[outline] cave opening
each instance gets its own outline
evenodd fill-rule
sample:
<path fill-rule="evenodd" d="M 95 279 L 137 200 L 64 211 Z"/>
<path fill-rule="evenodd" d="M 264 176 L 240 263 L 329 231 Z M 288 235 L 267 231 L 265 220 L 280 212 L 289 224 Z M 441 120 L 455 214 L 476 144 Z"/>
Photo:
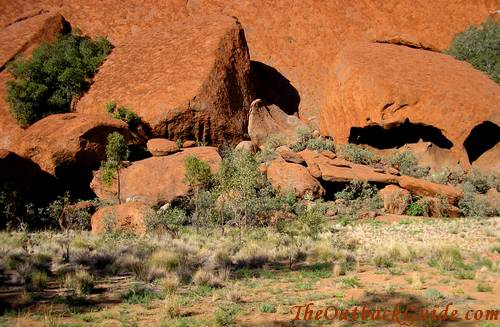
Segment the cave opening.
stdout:
<path fill-rule="evenodd" d="M 469 135 L 464 142 L 464 147 L 467 153 L 470 163 L 471 163 L 478 159 L 481 155 L 495 146 L 500 140 L 500 127 L 497 125 L 489 121 L 486 121 L 474 127 Z"/>
<path fill-rule="evenodd" d="M 350 133 L 348 141 L 355 144 L 364 144 L 379 149 L 385 149 L 398 148 L 410 143 L 417 143 L 421 140 L 425 142 L 430 142 L 441 148 L 449 149 L 453 147 L 453 143 L 447 138 L 443 134 L 441 130 L 433 126 L 412 123 L 407 119 L 406 121 L 399 125 L 388 128 L 384 128 L 379 125 L 372 125 L 364 127 L 352 127 Z"/>

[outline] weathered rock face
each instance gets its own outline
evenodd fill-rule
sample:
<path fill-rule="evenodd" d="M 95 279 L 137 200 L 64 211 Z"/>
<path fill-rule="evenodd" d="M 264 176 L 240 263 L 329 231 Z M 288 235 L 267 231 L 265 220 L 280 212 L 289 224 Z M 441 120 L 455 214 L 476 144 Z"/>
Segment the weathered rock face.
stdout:
<path fill-rule="evenodd" d="M 11 23 L 0 31 L 0 70 L 4 67 L 7 62 L 11 60 L 17 55 L 23 53 L 28 55 L 44 41 L 49 42 L 53 40 L 57 34 L 69 32 L 70 27 L 67 21 L 58 13 L 43 11 L 26 19 Z"/>
<path fill-rule="evenodd" d="M 212 172 L 216 171 L 221 160 L 216 148 L 212 147 L 198 147 L 194 148 L 190 148 L 168 156 L 158 157 L 154 157 L 134 162 L 129 167 L 125 168 L 120 171 L 120 197 L 123 203 L 128 200 L 140 201 L 150 205 L 161 205 L 188 195 L 192 188 L 184 182 L 185 171 L 184 168 L 184 162 L 185 158 L 192 155 L 197 157 L 201 160 L 205 161 L 210 165 Z"/>
<path fill-rule="evenodd" d="M 303 158 L 298 154 L 286 146 L 281 146 L 277 148 L 275 152 L 284 160 L 288 162 L 299 164 L 301 164 L 305 162 Z"/>
<path fill-rule="evenodd" d="M 247 45 L 242 27 L 234 18 L 215 15 L 182 21 L 144 31 L 148 36 L 140 35 L 130 37 L 122 44 L 114 49 L 100 69 L 90 90 L 77 104 L 77 111 L 82 113 L 105 114 L 105 103 L 113 99 L 119 104 L 127 105 L 150 125 L 155 136 L 176 139 L 192 138 L 210 143 L 221 144 L 225 141 L 233 145 L 242 139 L 245 127 L 246 115 L 254 95 L 253 87 L 250 81 L 250 63 Z"/>
<path fill-rule="evenodd" d="M 0 26 L 4 26 L 22 16 L 28 15 L 34 11 L 54 7 L 73 25 L 92 35 L 106 35 L 119 48 L 132 37 L 151 38 L 149 31 L 153 28 L 166 28 L 171 23 L 186 17 L 197 17 L 209 14 L 222 14 L 238 17 L 246 31 L 252 58 L 255 62 L 267 65 L 286 78 L 299 97 L 291 101 L 291 108 L 299 109 L 301 118 L 314 120 L 323 102 L 324 86 L 330 78 L 327 68 L 331 65 L 331 61 L 343 46 L 353 40 L 381 41 L 412 44 L 441 50 L 447 48 L 453 36 L 471 25 L 480 24 L 490 12 L 499 9 L 495 1 L 487 0 L 472 1 L 462 0 L 451 3 L 447 1 L 432 2 L 426 1 L 390 1 L 376 0 L 368 2 L 343 0 L 319 2 L 315 0 L 307 0 L 291 4 L 286 1 L 227 1 L 223 0 L 203 1 L 163 1 L 151 0 L 143 1 L 139 7 L 136 1 L 123 0 L 118 7 L 115 0 L 45 0 L 31 1 L 11 0 L 0 3 Z M 280 87 L 278 93 L 286 100 L 286 88 Z M 117 71 L 117 80 L 124 74 Z M 166 56 L 156 60 L 170 60 Z M 123 61 L 125 67 L 131 63 Z"/>
<path fill-rule="evenodd" d="M 472 166 L 483 171 L 491 173 L 500 176 L 500 143 L 497 143 L 494 147 L 483 154 L 475 161 L 473 162 Z"/>
<path fill-rule="evenodd" d="M 314 198 L 322 197 L 325 192 L 320 183 L 313 177 L 311 175 L 305 167 L 301 165 L 293 163 L 289 163 L 282 160 L 273 160 L 267 169 L 267 177 L 274 188 L 284 193 L 292 191 L 299 197 L 310 196 Z"/>
<path fill-rule="evenodd" d="M 306 162 L 308 167 L 313 170 L 314 175 L 318 175 L 318 168 L 321 175 L 319 177 L 328 182 L 348 182 L 352 180 L 361 180 L 371 182 L 387 184 L 397 184 L 398 180 L 398 176 L 382 173 L 369 166 L 355 164 L 339 158 L 331 159 L 317 152 L 309 150 L 305 150 L 298 153 L 303 157 Z"/>
<path fill-rule="evenodd" d="M 19 139 L 15 146 L 16 151 L 19 155 L 32 160 L 36 163 L 45 171 L 57 177 L 74 190 L 87 190 L 92 176 L 92 169 L 96 169 L 105 158 L 105 149 L 107 142 L 107 136 L 112 132 L 117 131 L 129 139 L 130 137 L 126 124 L 118 120 L 104 116 L 69 113 L 49 116 L 30 126 Z"/>
<path fill-rule="evenodd" d="M 250 110 L 248 121 L 248 133 L 253 141 L 258 145 L 262 146 L 270 135 L 281 135 L 287 143 L 294 143 L 297 136 L 297 129 L 301 127 L 306 127 L 308 126 L 297 117 L 292 115 L 288 115 L 278 107 L 274 105 L 266 105 L 260 100 L 258 99 L 253 101 Z"/>
<path fill-rule="evenodd" d="M 425 180 L 412 177 L 408 176 L 401 176 L 398 178 L 398 182 L 401 187 L 407 189 L 413 194 L 421 196 L 429 196 L 434 197 L 439 196 L 443 196 L 447 198 L 450 204 L 457 204 L 458 200 L 464 195 L 460 188 L 452 186 L 434 183 Z"/>
<path fill-rule="evenodd" d="M 379 194 L 383 201 L 384 205 L 384 211 L 387 213 L 400 215 L 404 213 L 407 207 L 411 201 L 411 195 L 409 191 L 401 188 L 395 185 L 388 185 L 379 191 Z"/>
<path fill-rule="evenodd" d="M 99 209 L 92 215 L 91 222 L 92 233 L 99 234 L 103 232 L 108 228 L 128 231 L 138 235 L 143 235 L 146 233 L 146 229 L 144 221 L 146 216 L 152 212 L 152 209 L 146 204 L 139 202 L 129 202 L 121 204 L 107 207 L 103 207 Z"/>
<path fill-rule="evenodd" d="M 148 140 L 147 144 L 147 148 L 150 153 L 154 156 L 163 156 L 177 152 L 180 150 L 178 145 L 174 142 L 166 139 L 156 138 Z"/>
<path fill-rule="evenodd" d="M 251 153 L 255 154 L 259 149 L 256 143 L 252 141 L 241 141 L 235 148 L 235 150 L 240 150 L 247 151 Z"/>
<path fill-rule="evenodd" d="M 12 78 L 5 68 L 6 64 L 20 54 L 29 57 L 32 51 L 38 47 L 42 42 L 53 40 L 58 33 L 64 33 L 69 31 L 69 25 L 59 13 L 44 10 L 31 13 L 22 18 L 17 21 L 10 22 L 6 27 L 0 30 L 0 148 L 12 149 L 12 145 L 22 132 L 22 130 L 17 124 L 11 115 L 9 106 L 6 100 L 6 81 Z"/>
<path fill-rule="evenodd" d="M 332 67 L 330 80 L 326 88 L 327 95 L 319 117 L 319 123 L 322 134 L 333 136 L 340 143 L 351 142 L 371 145 L 378 148 L 391 148 L 408 143 L 415 143 L 422 139 L 433 143 L 439 147 L 449 149 L 459 156 L 463 164 L 468 164 L 471 151 L 464 149 L 464 143 L 475 126 L 489 120 L 497 125 L 500 121 L 499 112 L 500 86 L 468 64 L 439 53 L 390 44 L 370 43 L 354 43 L 346 46 L 338 55 Z"/>

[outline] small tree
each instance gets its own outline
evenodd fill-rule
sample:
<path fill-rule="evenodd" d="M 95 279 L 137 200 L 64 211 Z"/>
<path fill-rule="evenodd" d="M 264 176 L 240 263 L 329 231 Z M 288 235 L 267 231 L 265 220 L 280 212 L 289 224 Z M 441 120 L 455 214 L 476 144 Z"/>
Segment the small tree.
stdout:
<path fill-rule="evenodd" d="M 112 182 L 113 179 L 116 175 L 117 181 L 117 197 L 120 204 L 120 170 L 123 164 L 123 161 L 127 160 L 129 155 L 129 151 L 124 138 L 119 132 L 113 132 L 109 134 L 107 139 L 106 154 L 107 160 L 101 163 L 101 175 L 104 183 L 109 186 Z"/>
<path fill-rule="evenodd" d="M 210 183 L 212 179 L 212 175 L 209 164 L 205 162 L 196 157 L 191 155 L 186 157 L 184 162 L 185 174 L 185 182 L 189 185 L 194 188 L 194 195 L 193 199 L 194 203 L 193 222 L 198 226 L 200 222 L 199 216 L 200 196 L 200 190 L 206 188 Z"/>
<path fill-rule="evenodd" d="M 495 82 L 500 83 L 500 25 L 493 18 L 488 18 L 483 24 L 477 27 L 473 26 L 455 37 L 447 53 L 459 60 L 467 61 L 477 69 L 482 71 L 489 75 Z"/>
<path fill-rule="evenodd" d="M 90 85 L 89 81 L 112 49 L 111 43 L 104 38 L 97 38 L 94 42 L 91 38 L 74 34 L 59 35 L 53 43 L 44 43 L 33 52 L 31 59 L 18 58 L 7 67 L 16 80 L 7 81 L 7 97 L 13 116 L 21 126 L 27 126 L 51 114 L 71 111 L 72 101 L 86 91 Z"/>

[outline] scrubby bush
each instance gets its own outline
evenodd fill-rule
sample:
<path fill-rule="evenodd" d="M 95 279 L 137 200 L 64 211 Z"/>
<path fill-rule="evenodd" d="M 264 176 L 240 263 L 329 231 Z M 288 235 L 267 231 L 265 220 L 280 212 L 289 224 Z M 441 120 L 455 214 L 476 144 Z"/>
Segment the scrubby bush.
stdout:
<path fill-rule="evenodd" d="M 312 132 L 309 128 L 305 127 L 301 127 L 297 129 L 297 137 L 296 144 L 292 145 L 291 149 L 296 152 L 301 151 L 307 148 L 307 149 L 319 151 L 325 151 L 327 150 L 332 151 L 336 150 L 332 140 L 321 137 L 316 138 L 312 137 Z"/>
<path fill-rule="evenodd" d="M 279 146 L 286 145 L 286 139 L 283 135 L 279 134 L 272 134 L 267 137 L 265 142 L 262 146 L 260 151 L 257 153 L 256 158 L 258 162 L 265 162 L 270 161 L 276 158 L 276 150 Z"/>
<path fill-rule="evenodd" d="M 186 224 L 189 220 L 184 210 L 177 208 L 166 208 L 151 212 L 146 215 L 145 220 L 146 231 L 149 233 L 160 233 L 165 232 L 169 233 L 172 237 L 178 237 L 181 227 Z"/>
<path fill-rule="evenodd" d="M 75 34 L 59 35 L 53 43 L 44 43 L 33 52 L 31 59 L 18 58 L 7 67 L 16 80 L 7 81 L 7 100 L 10 105 L 12 114 L 20 125 L 27 126 L 48 115 L 70 111 L 72 100 L 87 90 L 89 86 L 89 79 L 93 77 L 99 67 L 112 49 L 111 43 L 106 38 L 98 38 L 94 41 L 88 37 Z"/>
<path fill-rule="evenodd" d="M 409 151 L 403 151 L 401 152 L 395 152 L 390 156 L 386 160 L 387 164 L 391 165 L 399 170 L 401 174 L 410 176 L 420 178 L 427 176 L 429 172 L 429 167 L 421 167 L 418 165 L 418 161 L 413 154 Z"/>
<path fill-rule="evenodd" d="M 414 202 L 410 204 L 406 210 L 406 214 L 410 216 L 423 216 L 424 214 L 424 208 L 419 204 Z"/>
<path fill-rule="evenodd" d="M 477 193 L 476 189 L 472 183 L 467 181 L 462 186 L 463 191 L 464 195 L 458 202 L 458 206 L 461 212 L 464 216 L 481 217 L 494 216 L 496 213 L 494 209 L 490 208 L 487 201 L 484 197 L 480 197 Z"/>
<path fill-rule="evenodd" d="M 74 274 L 72 273 L 68 274 L 65 278 L 64 283 L 66 288 L 70 289 L 78 295 L 86 295 L 91 293 L 94 288 L 95 282 L 94 277 L 89 273 L 85 270 L 77 270 Z"/>
<path fill-rule="evenodd" d="M 131 130 L 135 130 L 141 122 L 141 118 L 131 109 L 127 107 L 123 106 L 118 107 L 115 101 L 111 101 L 106 104 L 106 111 L 113 116 L 113 118 L 121 120 L 128 124 L 128 126 Z"/>
<path fill-rule="evenodd" d="M 341 149 L 342 156 L 347 160 L 357 164 L 369 165 L 373 163 L 378 160 L 377 156 L 369 150 L 361 146 L 354 144 L 345 144 Z"/>
<path fill-rule="evenodd" d="M 477 27 L 473 26 L 469 27 L 466 31 L 456 35 L 447 53 L 459 60 L 467 61 L 477 69 L 486 73 L 492 79 L 500 84 L 500 58 L 499 54 L 500 50 L 500 25 L 493 18 L 488 18 L 483 24 Z"/>
<path fill-rule="evenodd" d="M 336 204 L 340 215 L 350 219 L 355 219 L 362 213 L 367 213 L 368 211 L 380 209 L 383 205 L 383 201 L 379 195 L 376 186 L 371 185 L 365 181 L 352 180 L 342 191 L 335 193 Z"/>
<path fill-rule="evenodd" d="M 188 185 L 194 188 L 194 194 L 192 200 L 194 205 L 194 209 L 192 215 L 192 223 L 199 226 L 201 224 L 201 220 L 200 211 L 202 202 L 202 198 L 200 195 L 201 191 L 208 187 L 211 183 L 213 178 L 210 167 L 208 163 L 200 159 L 195 156 L 191 155 L 186 157 L 184 163 L 185 174 L 184 179 Z"/>
<path fill-rule="evenodd" d="M 106 154 L 107 160 L 101 163 L 100 171 L 101 177 L 105 185 L 110 186 L 112 182 L 115 177 L 117 178 L 118 192 L 118 199 L 120 199 L 119 178 L 119 172 L 122 166 L 122 162 L 128 159 L 129 151 L 124 136 L 117 132 L 112 132 L 107 136 Z"/>

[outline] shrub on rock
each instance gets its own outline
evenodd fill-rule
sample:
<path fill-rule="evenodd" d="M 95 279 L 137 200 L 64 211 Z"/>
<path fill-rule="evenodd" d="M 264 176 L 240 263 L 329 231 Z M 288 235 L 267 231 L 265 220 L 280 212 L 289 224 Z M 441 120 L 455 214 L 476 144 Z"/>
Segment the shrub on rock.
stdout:
<path fill-rule="evenodd" d="M 52 43 L 43 43 L 38 49 L 34 51 L 31 59 L 19 58 L 8 68 L 16 79 L 7 83 L 8 94 L 7 99 L 10 104 L 12 113 L 19 124 L 23 126 L 29 125 L 50 114 L 70 112 L 72 100 L 88 89 L 89 85 L 89 79 L 93 77 L 99 67 L 112 49 L 111 43 L 106 38 L 99 38 L 94 41 L 88 37 L 75 34 L 61 35 Z"/>

